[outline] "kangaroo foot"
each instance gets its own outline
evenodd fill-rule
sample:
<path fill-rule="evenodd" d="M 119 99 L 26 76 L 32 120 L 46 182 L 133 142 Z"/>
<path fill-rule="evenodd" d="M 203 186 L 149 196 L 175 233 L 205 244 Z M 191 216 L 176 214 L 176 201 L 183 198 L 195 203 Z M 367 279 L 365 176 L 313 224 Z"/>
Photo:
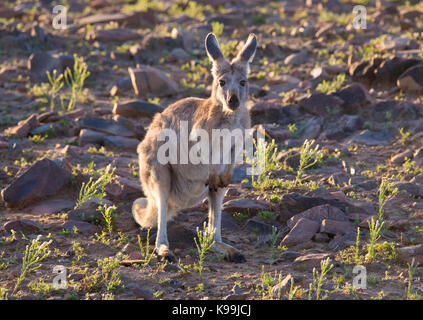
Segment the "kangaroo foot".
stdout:
<path fill-rule="evenodd" d="M 176 257 L 172 251 L 170 251 L 168 247 L 164 245 L 160 245 L 158 250 L 157 251 L 157 256 L 159 261 L 163 262 L 167 261 L 168 262 L 175 262 L 177 261 Z"/>

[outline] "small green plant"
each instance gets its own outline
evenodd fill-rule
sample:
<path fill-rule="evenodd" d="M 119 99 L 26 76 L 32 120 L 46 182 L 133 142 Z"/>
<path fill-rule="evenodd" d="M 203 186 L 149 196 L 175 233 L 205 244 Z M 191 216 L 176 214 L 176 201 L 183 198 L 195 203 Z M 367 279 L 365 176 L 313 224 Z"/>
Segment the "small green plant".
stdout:
<path fill-rule="evenodd" d="M 8 300 L 8 293 L 7 289 L 1 288 L 0 289 L 0 300 Z"/>
<path fill-rule="evenodd" d="M 384 222 L 380 222 L 380 219 L 375 222 L 373 216 L 369 222 L 368 222 L 370 234 L 370 241 L 367 245 L 367 259 L 371 261 L 375 259 L 375 246 L 381 235 L 380 235 Z"/>
<path fill-rule="evenodd" d="M 273 296 L 272 289 L 274 287 L 278 280 L 281 281 L 281 275 L 280 273 L 278 277 L 275 270 L 275 272 L 274 276 L 273 277 L 271 273 L 266 273 L 263 265 L 262 264 L 261 277 L 261 288 L 258 293 L 261 293 L 262 299 L 271 299 Z M 280 291 L 279 289 L 278 295 L 280 298 Z"/>
<path fill-rule="evenodd" d="M 411 132 L 404 132 L 404 128 L 400 128 L 399 130 L 400 136 L 400 142 L 401 144 L 405 144 L 408 140 L 411 134 Z"/>
<path fill-rule="evenodd" d="M 106 293 L 109 294 L 113 291 L 123 286 L 119 274 L 116 270 L 119 266 L 119 261 L 116 257 L 111 257 L 97 260 L 98 267 L 101 271 L 101 275 L 102 281 L 105 285 L 106 289 Z"/>
<path fill-rule="evenodd" d="M 294 280 L 292 277 L 291 280 L 290 289 L 288 295 L 288 300 L 292 300 L 294 299 L 296 294 L 298 290 L 298 286 L 294 287 Z"/>
<path fill-rule="evenodd" d="M 141 253 L 141 256 L 144 261 L 142 265 L 144 267 L 148 266 L 150 263 L 154 255 L 154 250 L 151 250 L 150 247 L 149 241 L 150 229 L 147 230 L 146 243 L 145 248 L 143 244 L 141 238 L 138 234 L 138 245 L 140 249 Z"/>
<path fill-rule="evenodd" d="M 415 300 L 418 296 L 417 294 L 413 292 L 412 283 L 414 276 L 415 273 L 418 266 L 418 264 L 415 264 L 415 260 L 413 256 L 411 264 L 407 263 L 408 267 L 408 274 L 409 276 L 407 290 L 407 300 Z"/>
<path fill-rule="evenodd" d="M 313 268 L 313 281 L 310 285 L 309 291 L 308 294 L 308 299 L 310 300 L 314 298 L 318 301 L 321 297 L 321 293 L 322 287 L 325 277 L 326 274 L 333 268 L 333 264 L 331 264 L 330 257 L 326 259 L 321 261 L 320 264 L 321 268 L 320 272 L 317 272 L 315 268 Z"/>
<path fill-rule="evenodd" d="M 339 74 L 334 81 L 327 81 L 325 80 L 316 87 L 316 91 L 318 91 L 324 93 L 329 93 L 340 89 L 345 81 L 346 74 Z"/>
<path fill-rule="evenodd" d="M 56 69 L 54 69 L 52 74 L 51 76 L 49 71 L 46 72 L 46 73 L 51 87 L 49 91 L 50 97 L 50 111 L 54 111 L 55 107 L 55 100 L 57 96 L 64 84 L 63 78 L 63 74 L 58 75 Z"/>
<path fill-rule="evenodd" d="M 215 21 L 211 23 L 212 29 L 212 31 L 218 39 L 221 35 L 222 35 L 224 27 L 224 24 L 217 21 Z"/>
<path fill-rule="evenodd" d="M 311 167 L 322 160 L 323 156 L 322 152 L 319 149 L 319 145 L 316 145 L 314 148 L 312 147 L 315 141 L 313 140 L 310 141 L 306 139 L 301 147 L 299 151 L 300 155 L 300 161 L 299 166 L 297 172 L 296 180 L 296 184 L 301 183 L 301 179 L 303 174 L 305 170 Z"/>
<path fill-rule="evenodd" d="M 395 196 L 398 192 L 398 188 L 394 188 L 390 177 L 383 177 L 378 191 L 379 205 L 379 220 L 382 221 L 384 220 L 383 210 L 386 203 Z"/>
<path fill-rule="evenodd" d="M 95 181 L 91 177 L 87 184 L 83 183 L 81 187 L 79 197 L 74 208 L 77 209 L 81 208 L 82 204 L 94 198 L 98 198 L 101 202 L 105 195 L 105 189 L 107 185 L 111 180 L 115 170 L 115 168 L 111 169 L 110 164 L 106 168 L 104 173 Z"/>
<path fill-rule="evenodd" d="M 257 217 L 261 218 L 265 220 L 268 220 L 272 219 L 273 215 L 274 215 L 273 212 L 264 210 L 262 211 L 260 211 L 257 215 Z"/>
<path fill-rule="evenodd" d="M 32 281 L 28 284 L 28 288 L 33 292 L 39 295 L 45 296 L 45 295 L 49 294 L 52 290 L 52 285 L 49 283 L 44 282 L 46 281 L 40 280 L 38 281 Z"/>
<path fill-rule="evenodd" d="M 37 269 L 42 265 L 38 264 L 50 255 L 50 249 L 49 247 L 52 241 L 53 240 L 42 242 L 40 242 L 39 238 L 38 238 L 31 241 L 30 245 L 26 246 L 24 255 L 22 263 L 21 271 L 13 291 L 16 291 L 19 286 L 28 273 Z"/>
<path fill-rule="evenodd" d="M 71 95 L 69 103 L 66 111 L 70 111 L 74 109 L 76 104 L 77 100 L 78 99 L 82 100 L 83 94 L 82 96 L 85 81 L 90 75 L 87 65 L 82 57 L 78 57 L 75 53 L 74 57 L 74 61 L 73 70 L 69 68 L 66 69 L 64 75 L 66 76 L 64 77 L 66 84 L 71 88 Z"/>
<path fill-rule="evenodd" d="M 357 263 L 359 261 L 359 257 L 360 241 L 360 229 L 361 228 L 357 227 L 357 233 L 355 249 L 355 254 L 354 258 Z"/>
<path fill-rule="evenodd" d="M 213 241 L 214 235 L 214 229 L 213 232 L 208 232 L 206 223 L 204 223 L 203 228 L 203 230 L 200 230 L 197 226 L 197 231 L 198 243 L 196 238 L 194 238 L 195 243 L 197 248 L 197 253 L 199 257 L 199 261 L 198 265 L 193 265 L 200 274 L 201 276 L 204 266 L 204 262 L 207 255 L 207 254 L 212 247 L 215 243 L 214 239 Z"/>
<path fill-rule="evenodd" d="M 273 226 L 272 227 L 271 244 L 271 248 L 270 265 L 272 265 L 273 264 L 277 257 L 277 250 L 276 243 L 278 239 L 280 236 L 280 232 L 277 227 Z"/>
<path fill-rule="evenodd" d="M 254 159 L 247 160 L 251 163 L 252 175 L 251 177 L 252 181 L 252 185 L 254 188 L 261 189 L 266 185 L 267 177 L 267 173 L 273 170 L 280 168 L 281 164 L 277 157 L 278 153 L 278 149 L 276 144 L 274 140 L 270 142 L 258 143 L 254 142 L 256 149 L 254 156 Z M 257 175 L 257 179 L 255 179 L 255 174 Z M 255 172 L 258 167 L 257 173 Z"/>
<path fill-rule="evenodd" d="M 72 265 L 79 265 L 81 260 L 83 256 L 84 251 L 80 243 L 78 242 L 73 242 L 73 247 L 72 247 L 75 254 L 75 258 L 72 262 Z"/>
<path fill-rule="evenodd" d="M 101 213 L 106 223 L 107 229 L 109 233 L 109 237 L 110 236 L 112 235 L 113 227 L 112 221 L 114 212 L 115 212 L 116 208 L 115 206 L 109 206 L 105 204 L 106 205 L 100 206 L 96 209 Z"/>
<path fill-rule="evenodd" d="M 291 123 L 293 124 L 288 124 L 288 130 L 293 138 L 298 138 L 299 135 L 301 130 L 297 127 L 295 123 Z"/>

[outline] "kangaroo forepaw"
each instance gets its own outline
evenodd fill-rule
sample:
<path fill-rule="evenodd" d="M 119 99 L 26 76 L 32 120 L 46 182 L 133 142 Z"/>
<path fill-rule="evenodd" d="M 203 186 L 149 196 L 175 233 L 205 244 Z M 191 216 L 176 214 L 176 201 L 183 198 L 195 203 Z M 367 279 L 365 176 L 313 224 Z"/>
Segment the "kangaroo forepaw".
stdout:
<path fill-rule="evenodd" d="M 231 262 L 240 263 L 246 262 L 246 259 L 242 253 L 237 249 L 225 243 L 221 242 L 216 242 L 213 246 L 211 250 L 216 253 L 224 256 L 224 259 Z"/>

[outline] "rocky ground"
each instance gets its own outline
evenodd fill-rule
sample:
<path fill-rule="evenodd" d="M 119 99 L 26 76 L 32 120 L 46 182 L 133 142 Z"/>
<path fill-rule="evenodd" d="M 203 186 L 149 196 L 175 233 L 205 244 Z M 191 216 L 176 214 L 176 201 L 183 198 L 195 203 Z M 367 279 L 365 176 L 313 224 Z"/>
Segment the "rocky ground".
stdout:
<path fill-rule="evenodd" d="M 202 1 L 68 0 L 67 29 L 54 29 L 52 9 L 61 1 L 7 1 L 0 5 L 0 187 L 0 299 L 389 299 L 421 299 L 423 295 L 422 273 L 423 250 L 423 5 L 417 1 L 252 1 Z M 207 97 L 210 93 L 210 65 L 203 46 L 205 35 L 212 30 L 217 34 L 225 55 L 233 55 L 251 31 L 258 36 L 259 47 L 251 67 L 249 108 L 254 129 L 265 131 L 269 142 L 267 172 L 253 181 L 246 176 L 244 167 L 237 168 L 223 206 L 223 240 L 239 249 L 248 261 L 234 264 L 218 254 L 208 253 L 201 273 L 195 244 L 196 230 L 206 220 L 207 204 L 187 210 L 169 224 L 169 244 L 180 261 L 168 263 L 145 259 L 146 232 L 141 233 L 130 214 L 132 201 L 142 195 L 138 179 L 137 145 L 143 138 L 153 115 L 179 99 L 190 96 Z M 301 147 L 306 139 L 314 139 L 319 146 L 320 159 L 297 180 Z M 114 170 L 104 190 L 87 196 L 79 203 L 81 187 L 106 176 L 108 164 Z M 364 4 L 367 10 L 367 28 L 357 30 L 352 27 L 354 4 Z M 353 287 L 355 265 L 365 266 L 367 273 L 367 289 Z M 66 267 L 67 289 L 53 286 L 57 264 Z M 105 218 L 97 208 L 102 196 L 102 202 L 113 216 L 109 231 Z M 319 284 L 313 280 L 313 268 L 318 279 L 325 261 L 329 269 Z M 66 72 L 67 83 L 59 76 L 68 68 L 74 70 L 72 80 Z M 379 233 L 368 224 L 372 220 L 383 224 Z M 151 230 L 150 239 L 155 239 L 155 230 Z M 83 81 L 85 65 L 88 77 Z M 376 237 L 371 245 L 372 232 Z"/>

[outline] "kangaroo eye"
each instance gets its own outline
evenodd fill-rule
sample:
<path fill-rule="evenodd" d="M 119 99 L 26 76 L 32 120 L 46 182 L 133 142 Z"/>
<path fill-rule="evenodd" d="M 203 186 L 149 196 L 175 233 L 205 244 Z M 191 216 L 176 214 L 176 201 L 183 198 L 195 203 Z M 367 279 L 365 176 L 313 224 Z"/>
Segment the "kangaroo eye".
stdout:
<path fill-rule="evenodd" d="M 226 83 L 224 80 L 219 80 L 219 83 L 222 88 Z"/>
<path fill-rule="evenodd" d="M 246 83 L 246 80 L 241 80 L 240 83 L 241 86 L 244 87 Z"/>

